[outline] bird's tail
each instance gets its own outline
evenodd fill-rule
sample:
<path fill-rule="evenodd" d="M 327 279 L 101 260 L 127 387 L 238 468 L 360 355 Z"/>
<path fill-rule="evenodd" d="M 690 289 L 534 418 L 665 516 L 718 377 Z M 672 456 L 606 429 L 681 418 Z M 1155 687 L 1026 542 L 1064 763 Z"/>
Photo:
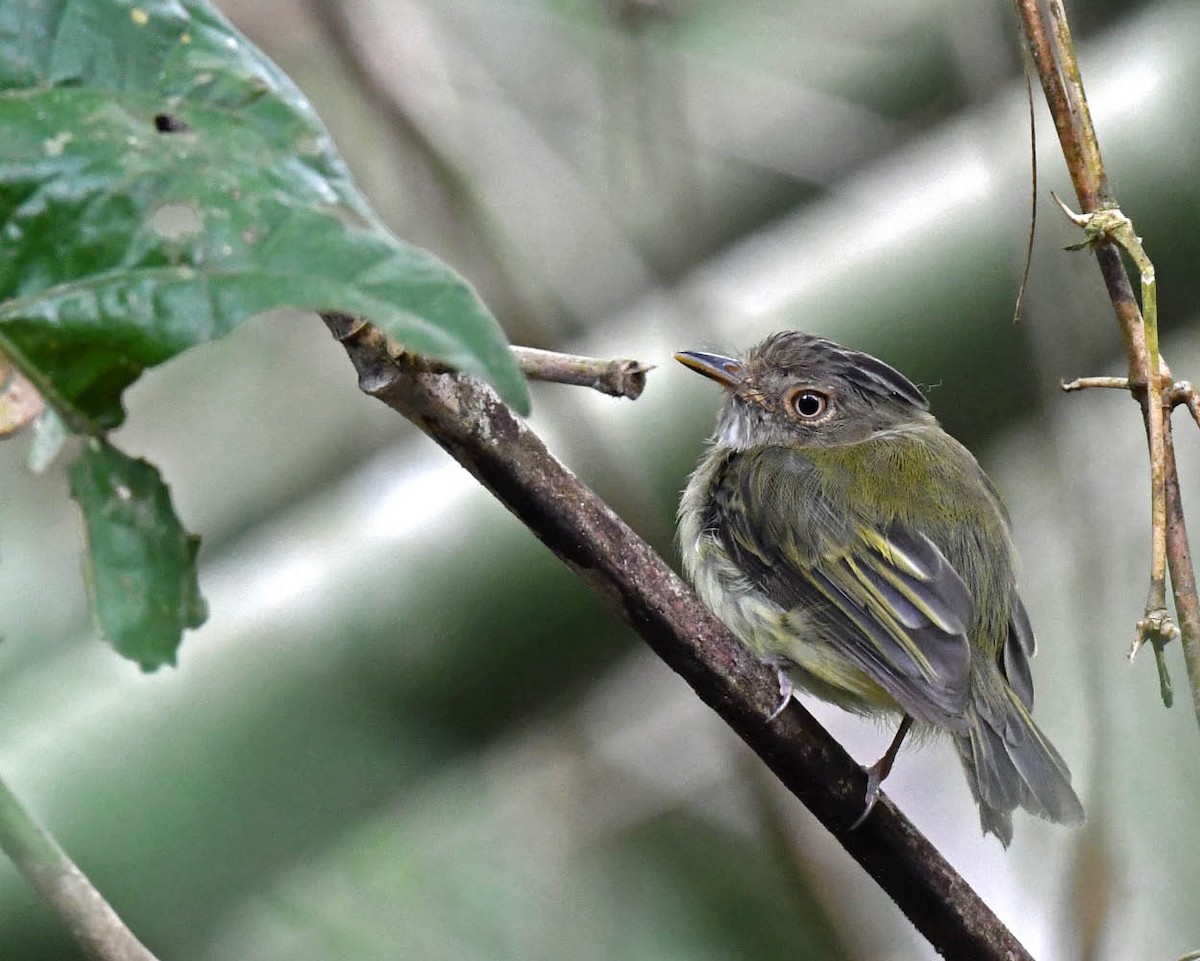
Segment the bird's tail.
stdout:
<path fill-rule="evenodd" d="M 968 728 L 954 738 L 970 787 L 979 807 L 983 832 L 994 834 L 1007 848 L 1012 836 L 1012 811 L 1018 806 L 1044 819 L 1069 825 L 1078 825 L 1084 821 L 1083 807 L 1071 785 L 1071 775 L 1062 757 L 1033 721 L 1027 708 L 1002 677 L 997 676 L 973 689 Z"/>

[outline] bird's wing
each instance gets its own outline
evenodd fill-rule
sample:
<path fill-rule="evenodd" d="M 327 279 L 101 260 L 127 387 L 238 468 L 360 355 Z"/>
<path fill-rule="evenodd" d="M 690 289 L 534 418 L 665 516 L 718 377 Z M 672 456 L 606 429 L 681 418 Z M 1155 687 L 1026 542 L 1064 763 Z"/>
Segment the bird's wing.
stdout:
<path fill-rule="evenodd" d="M 749 579 L 776 604 L 822 623 L 822 635 L 835 638 L 837 652 L 891 694 L 909 715 L 952 728 L 965 722 L 970 654 L 967 634 L 974 618 L 974 602 L 963 580 L 936 545 L 922 532 L 894 521 L 878 530 L 821 501 L 821 488 L 803 473 L 813 469 L 802 456 L 790 452 L 785 467 L 767 462 L 730 466 L 721 482 L 722 493 L 714 498 L 712 528 Z M 758 496 L 747 496 L 751 482 Z M 806 499 L 802 513 L 798 508 L 800 496 Z"/>
<path fill-rule="evenodd" d="M 1007 637 L 1002 649 L 1000 663 L 1001 670 L 1026 710 L 1032 710 L 1034 694 L 1029 659 L 1036 654 L 1036 642 L 1028 615 L 1019 597 L 1014 597 L 1014 604 Z"/>

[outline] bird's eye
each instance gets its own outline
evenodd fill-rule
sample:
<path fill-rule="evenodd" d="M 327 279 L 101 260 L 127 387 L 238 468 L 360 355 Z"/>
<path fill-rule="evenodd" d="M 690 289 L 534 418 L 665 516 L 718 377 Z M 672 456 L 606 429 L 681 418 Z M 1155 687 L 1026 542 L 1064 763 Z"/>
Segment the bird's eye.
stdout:
<path fill-rule="evenodd" d="M 786 401 L 801 419 L 811 421 L 821 418 L 828 411 L 829 401 L 828 395 L 820 391 L 810 388 L 802 388 L 792 391 Z"/>

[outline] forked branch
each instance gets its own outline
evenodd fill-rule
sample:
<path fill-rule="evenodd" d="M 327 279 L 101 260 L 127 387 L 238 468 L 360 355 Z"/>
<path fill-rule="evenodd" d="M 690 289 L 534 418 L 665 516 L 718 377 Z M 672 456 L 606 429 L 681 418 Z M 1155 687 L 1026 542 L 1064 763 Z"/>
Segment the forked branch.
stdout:
<path fill-rule="evenodd" d="M 1180 498 L 1169 412 L 1181 396 L 1200 424 L 1200 405 L 1195 407 L 1192 392 L 1177 390 L 1159 353 L 1154 272 L 1130 221 L 1120 210 L 1110 187 L 1084 91 L 1066 14 L 1061 0 L 1013 0 L 1053 120 L 1082 213 L 1067 213 L 1085 232 L 1085 245 L 1095 252 L 1126 348 L 1128 374 L 1124 384 L 1140 403 L 1149 448 L 1152 501 L 1151 508 L 1152 566 L 1145 612 L 1137 624 L 1134 651 L 1148 641 L 1155 649 L 1164 701 L 1170 702 L 1170 684 L 1161 650 L 1172 638 L 1181 637 L 1196 715 L 1200 723 L 1200 608 Z M 1120 253 L 1124 248 L 1141 273 L 1143 302 L 1140 310 Z M 1168 566 L 1179 624 L 1178 629 L 1165 607 L 1165 583 Z M 1074 382 L 1077 387 L 1100 386 L 1093 377 Z"/>

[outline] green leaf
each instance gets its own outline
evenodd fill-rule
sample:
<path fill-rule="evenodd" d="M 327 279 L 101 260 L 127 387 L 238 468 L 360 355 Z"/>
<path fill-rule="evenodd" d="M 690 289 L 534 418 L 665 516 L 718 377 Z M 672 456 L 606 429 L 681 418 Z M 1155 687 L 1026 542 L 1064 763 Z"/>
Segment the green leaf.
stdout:
<path fill-rule="evenodd" d="M 86 570 L 102 635 L 121 653 L 148 671 L 174 662 L 184 628 L 200 627 L 208 613 L 198 587 L 195 560 L 200 540 L 186 531 L 176 517 L 168 490 L 156 468 L 142 460 L 130 458 L 106 442 L 90 437 L 83 453 L 70 469 L 70 493 L 83 509 L 87 535 Z"/>
<path fill-rule="evenodd" d="M 528 409 L 527 388 L 497 324 L 468 284 L 434 257 L 395 238 L 377 221 L 305 98 L 279 70 L 214 11 L 199 0 L 164 0 L 133 5 L 116 0 L 8 0 L 0 5 L 0 244 L 0 345 L 74 428 L 94 432 L 122 421 L 121 393 L 144 369 L 224 334 L 255 314 L 283 306 L 363 315 L 407 348 L 490 380 L 514 407 Z"/>

